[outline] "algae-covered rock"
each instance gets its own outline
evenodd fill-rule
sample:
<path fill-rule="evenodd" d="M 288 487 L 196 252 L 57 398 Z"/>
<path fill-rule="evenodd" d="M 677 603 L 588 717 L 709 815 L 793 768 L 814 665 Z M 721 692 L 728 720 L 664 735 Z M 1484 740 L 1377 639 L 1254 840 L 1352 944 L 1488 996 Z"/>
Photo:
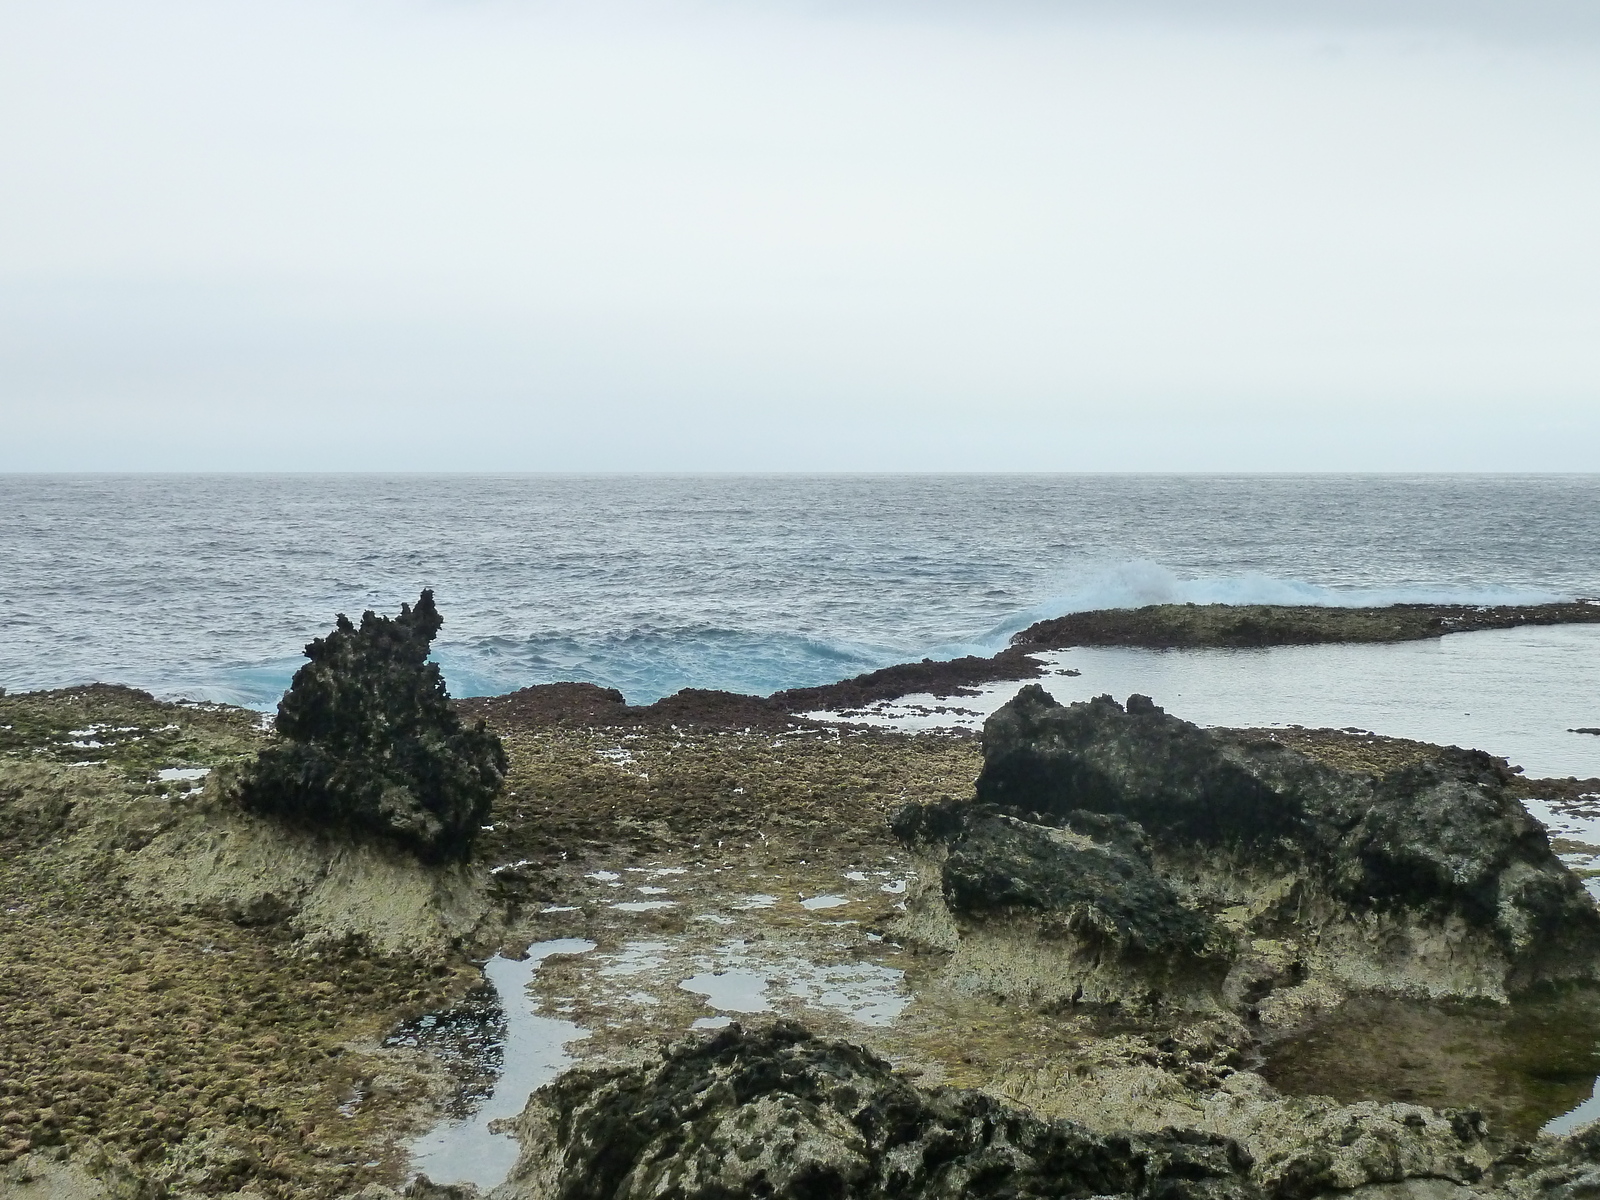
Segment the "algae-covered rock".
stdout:
<path fill-rule="evenodd" d="M 1042 999 L 1160 997 L 1165 988 L 1137 953 L 1159 945 L 1175 954 L 1199 952 L 1182 931 L 1212 928 L 1205 951 L 1215 957 L 1231 937 L 1237 986 L 1213 994 L 1223 1004 L 1252 1003 L 1273 988 L 1305 983 L 1308 969 L 1347 988 L 1498 998 L 1541 982 L 1600 977 L 1600 914 L 1576 877 L 1552 853 L 1545 832 L 1514 797 L 1506 764 L 1479 752 L 1450 749 L 1381 777 L 1324 766 L 1274 742 L 1232 741 L 1172 716 L 1144 697 L 1132 696 L 1125 708 L 1107 697 L 1063 707 L 1037 686 L 1029 686 L 987 721 L 975 803 L 907 811 L 895 823 L 902 840 L 922 851 L 924 886 L 916 892 L 906 931 L 943 929 L 933 940 L 958 953 L 957 966 L 986 988 L 1013 993 L 1023 986 Z M 1016 914 L 1029 908 L 1071 916 L 1081 944 L 1085 913 L 1117 937 L 1064 948 L 1047 923 Z M 1147 840 L 1145 858 L 1128 849 Z"/>
<path fill-rule="evenodd" d="M 1121 1196 L 1168 1200 L 1253 1197 L 1247 1154 L 1230 1138 L 1194 1130 L 1139 1134 L 1097 1134 L 1070 1121 L 1040 1119 L 975 1091 L 921 1089 L 893 1073 L 888 1063 L 859 1046 L 817 1038 L 796 1024 L 782 1023 L 754 1033 L 733 1026 L 707 1039 L 682 1041 L 641 1067 L 573 1071 L 535 1093 L 518 1124 L 525 1155 L 498 1196 L 526 1200 L 628 1200 L 669 1195 L 679 1200 L 854 1198 L 1060 1197 Z"/>
<path fill-rule="evenodd" d="M 503 782 L 508 760 L 498 738 L 481 722 L 466 728 L 452 709 L 438 665 L 426 661 L 430 645 L 443 623 L 430 590 L 423 591 L 415 608 L 403 604 L 397 618 L 364 612 L 359 629 L 340 613 L 335 630 L 305 647 L 309 662 L 299 669 L 279 706 L 275 739 L 241 775 L 238 795 L 247 808 L 317 826 L 361 829 L 396 839 L 428 858 L 464 857 Z"/>

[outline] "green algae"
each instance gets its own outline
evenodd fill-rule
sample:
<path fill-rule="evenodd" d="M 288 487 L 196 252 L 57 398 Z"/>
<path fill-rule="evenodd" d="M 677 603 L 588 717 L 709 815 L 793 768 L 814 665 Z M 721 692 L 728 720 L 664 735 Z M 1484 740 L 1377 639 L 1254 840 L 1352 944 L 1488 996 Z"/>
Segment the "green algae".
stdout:
<path fill-rule="evenodd" d="M 0 698 L 0 926 L 0 1160 L 39 1146 L 65 1146 L 99 1170 L 198 1195 L 248 1188 L 272 1200 L 321 1200 L 404 1178 L 404 1139 L 446 1100 L 437 1069 L 380 1047 L 387 1033 L 425 1012 L 447 1011 L 481 979 L 465 953 L 384 957 L 357 943 L 310 952 L 280 925 L 244 926 L 207 913 L 134 910 L 119 889 L 116 863 L 171 825 L 226 801 L 221 788 L 163 784 L 154 775 L 166 766 L 228 768 L 252 756 L 264 737 L 256 714 L 224 707 L 164 704 L 131 689 L 96 687 Z M 820 921 L 790 899 L 835 887 L 841 870 L 883 865 L 895 848 L 885 819 L 903 804 L 969 797 L 982 758 L 976 739 L 865 731 L 553 726 L 507 721 L 497 725 L 510 758 L 507 782 L 475 850 L 507 932 L 586 933 L 605 890 L 586 873 L 660 861 L 738 873 L 750 891 L 779 891 L 791 898 L 760 917 L 767 937 L 824 938 Z M 1170 1079 L 1173 1117 L 1242 1063 L 1239 1040 L 1221 1026 L 1192 1033 L 1109 1029 L 1089 1010 L 1025 1011 L 931 988 L 940 957 L 900 952 L 915 998 L 895 1028 L 864 1031 L 858 1039 L 939 1081 L 979 1087 L 1046 1112 L 1071 1112 L 1125 1076 L 1131 1089 Z M 1594 1076 L 1581 1003 L 1520 1025 L 1499 1009 L 1428 1010 L 1403 1028 L 1439 1026 L 1424 1055 L 1461 1064 L 1437 1096 L 1484 1109 L 1519 1132 L 1583 1099 Z M 1398 1073 L 1364 1082 L 1340 1075 L 1341 1060 L 1392 1057 L 1396 1026 L 1372 1017 L 1364 1040 L 1272 1047 L 1269 1067 L 1286 1088 L 1345 1095 L 1426 1099 L 1435 1083 Z M 1335 765 L 1381 774 L 1426 756 L 1431 747 L 1348 732 L 1275 730 L 1240 733 L 1280 740 Z M 683 937 L 694 908 L 640 914 L 621 936 Z M 899 897 L 871 889 L 847 911 L 863 931 L 884 931 Z M 547 986 L 576 996 L 555 968 Z M 541 915 L 544 907 L 577 905 L 574 914 Z M 79 735 L 97 723 L 108 737 Z"/>
<path fill-rule="evenodd" d="M 230 706 L 160 702 L 148 693 L 116 685 L 97 684 L 55 691 L 0 695 L 0 760 L 111 766 L 136 777 L 171 767 L 213 767 L 246 759 L 262 742 L 259 714 Z"/>
<path fill-rule="evenodd" d="M 193 818 L 217 797 L 153 777 L 166 766 L 225 768 L 249 756 L 262 738 L 256 714 L 236 709 L 163 703 L 133 689 L 99 686 L 0 697 L 0 894 L 0 1162 L 55 1146 L 142 1194 L 212 1194 L 249 1186 L 270 1200 L 324 1200 L 377 1180 L 395 1181 L 405 1164 L 393 1136 L 428 1090 L 426 1079 L 361 1048 L 409 1013 L 437 1005 L 476 982 L 464 962 L 372 956 L 359 944 L 309 954 L 279 927 L 246 927 L 203 913 L 138 909 L 120 891 L 118 863 L 177 821 Z"/>

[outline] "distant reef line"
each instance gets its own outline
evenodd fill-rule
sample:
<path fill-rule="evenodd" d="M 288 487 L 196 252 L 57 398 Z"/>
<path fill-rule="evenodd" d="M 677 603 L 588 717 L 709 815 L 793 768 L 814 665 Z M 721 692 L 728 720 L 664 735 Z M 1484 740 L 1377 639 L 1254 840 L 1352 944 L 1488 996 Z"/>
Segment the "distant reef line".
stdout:
<path fill-rule="evenodd" d="M 1296 605 L 1160 604 L 1137 608 L 1093 610 L 1039 621 L 1013 636 L 1009 645 L 995 654 L 897 664 L 823 686 L 787 689 L 766 697 L 690 687 L 648 705 L 629 705 L 620 691 L 587 683 L 543 683 L 499 696 L 467 698 L 456 702 L 463 715 L 531 725 L 646 726 L 679 725 L 776 730 L 795 726 L 807 712 L 841 712 L 920 693 L 943 697 L 969 695 L 983 685 L 1041 677 L 1046 669 L 1034 654 L 1078 647 L 1122 647 L 1152 649 L 1238 649 L 1339 644 L 1374 644 L 1425 640 L 1450 634 L 1534 626 L 1600 623 L 1600 600 L 1584 600 L 1534 605 L 1401 604 L 1355 608 Z"/>

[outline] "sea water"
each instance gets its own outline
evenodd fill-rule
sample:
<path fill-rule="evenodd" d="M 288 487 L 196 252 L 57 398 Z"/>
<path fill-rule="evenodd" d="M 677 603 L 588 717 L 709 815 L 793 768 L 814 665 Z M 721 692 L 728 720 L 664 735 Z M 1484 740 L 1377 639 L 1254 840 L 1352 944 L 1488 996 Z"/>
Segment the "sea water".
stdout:
<path fill-rule="evenodd" d="M 1266 649 L 1155 650 L 1119 647 L 1080 647 L 1037 655 L 1047 672 L 1037 680 L 995 682 L 965 696 L 908 695 L 863 709 L 807 716 L 916 731 L 946 728 L 975 729 L 1027 684 L 1038 683 L 1063 705 L 1109 693 L 1120 701 L 1132 693 L 1154 696 L 1169 713 L 1201 725 L 1252 728 L 1296 726 L 1364 731 L 1434 743 L 1490 750 L 1536 778 L 1600 778 L 1600 736 L 1574 731 L 1600 726 L 1600 624 L 1522 627 L 1393 644 L 1297 646 Z"/>
<path fill-rule="evenodd" d="M 619 688 L 632 702 L 648 702 L 687 685 L 757 693 L 822 683 L 906 659 L 992 652 L 1031 621 L 1068 611 L 1173 600 L 1374 604 L 1403 600 L 1513 602 L 1600 595 L 1600 476 L 744 476 L 0 475 L 0 556 L 7 595 L 0 609 L 0 685 L 15 690 L 112 680 L 175 696 L 271 708 L 300 662 L 303 644 L 330 628 L 335 612 L 390 611 L 432 586 L 446 623 L 435 650 L 454 695 L 492 694 L 539 682 L 581 679 Z"/>
<path fill-rule="evenodd" d="M 1600 476 L 905 476 L 72 476 L 0 475 L 0 556 L 7 596 L 0 608 L 0 685 L 15 690 L 114 680 L 171 696 L 272 707 L 301 660 L 300 647 L 329 628 L 334 612 L 389 611 L 431 586 L 447 622 L 435 652 L 455 695 L 489 694 L 567 678 L 616 687 L 638 704 L 690 685 L 756 693 L 816 684 L 908 659 L 992 652 L 1033 621 L 1065 612 L 1167 601 L 1383 604 L 1398 601 L 1513 603 L 1600 596 Z M 1142 691 L 1192 720 L 1345 724 L 1506 752 L 1507 730 L 1559 744 L 1557 722 L 1600 727 L 1592 628 L 1469 635 L 1414 646 L 1309 648 L 1194 656 L 1103 650 L 1068 652 L 1082 675 L 1050 677 L 1062 695 Z M 435 1129 L 416 1146 L 418 1166 L 449 1178 L 499 1179 L 516 1152 L 513 1140 L 489 1127 L 567 1063 L 565 1046 L 584 1031 L 530 1011 L 521 986 L 544 954 L 589 951 L 591 943 L 549 943 L 523 963 L 490 962 L 507 1021 L 502 1074 L 479 1110 Z M 866 980 L 818 982 L 819 995 L 854 999 Z"/>

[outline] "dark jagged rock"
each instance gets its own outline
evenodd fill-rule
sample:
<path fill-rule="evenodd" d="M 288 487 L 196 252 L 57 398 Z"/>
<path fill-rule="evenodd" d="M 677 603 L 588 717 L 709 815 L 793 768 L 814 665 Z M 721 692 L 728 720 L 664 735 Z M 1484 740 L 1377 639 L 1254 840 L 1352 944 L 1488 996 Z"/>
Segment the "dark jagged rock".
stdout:
<path fill-rule="evenodd" d="M 355 828 L 394 838 L 429 858 L 464 857 L 503 782 L 508 760 L 498 738 L 479 723 L 466 728 L 451 707 L 439 666 L 426 661 L 430 646 L 443 622 L 427 589 L 414 608 L 404 605 L 394 619 L 364 612 L 359 629 L 340 613 L 335 630 L 305 647 L 309 662 L 298 671 L 279 705 L 275 739 L 241 775 L 238 795 L 247 808 L 317 826 Z"/>
<path fill-rule="evenodd" d="M 1130 696 L 1126 710 L 1107 697 L 1065 707 L 1033 685 L 992 718 L 985 729 L 985 765 L 976 786 L 979 800 L 1022 811 L 1090 810 L 1138 821 L 1160 845 L 1183 843 L 1272 853 L 1321 872 L 1334 892 L 1352 905 L 1399 905 L 1498 929 L 1510 949 L 1534 931 L 1586 930 L 1600 937 L 1600 919 L 1578 880 L 1553 856 L 1544 830 L 1507 791 L 1513 776 L 1482 752 L 1445 749 L 1435 760 L 1408 767 L 1382 779 L 1331 770 L 1274 745 L 1237 747 L 1163 711 L 1145 697 Z"/>
<path fill-rule="evenodd" d="M 1040 1119 L 977 1092 L 948 1089 L 923 1090 L 894 1074 L 886 1062 L 859 1046 L 817 1038 L 798 1025 L 781 1022 L 760 1032 L 731 1027 L 709 1038 L 680 1042 L 642 1068 L 572 1071 L 533 1095 L 517 1130 L 526 1150 L 505 1191 L 521 1200 L 632 1200 L 658 1196 L 684 1200 L 727 1200 L 754 1195 L 783 1200 L 992 1197 L 1018 1200 L 1123 1196 L 1140 1200 L 1244 1200 L 1257 1194 L 1249 1178 L 1250 1156 L 1230 1138 L 1193 1130 L 1140 1134 L 1097 1134 L 1069 1121 Z"/>
<path fill-rule="evenodd" d="M 1145 697 L 1131 696 L 1126 712 L 1108 696 L 1064 708 L 1037 685 L 1030 685 L 987 720 L 984 731 L 985 765 L 977 783 L 978 800 L 1008 809 L 1049 813 L 1074 810 L 1113 812 L 1140 823 L 1156 835 L 1188 837 L 1206 843 L 1309 837 L 1310 816 L 1294 797 L 1287 798 L 1256 777 L 1211 736 L 1191 724 L 1167 716 Z"/>
<path fill-rule="evenodd" d="M 1054 816 L 1032 813 L 1027 821 L 985 805 L 948 804 L 907 806 L 895 818 L 895 833 L 910 844 L 945 843 L 949 848 L 941 865 L 941 890 L 951 909 L 972 914 L 1025 910 L 1046 914 L 1062 927 L 1116 946 L 1166 954 L 1202 954 L 1213 931 L 1210 919 L 1182 904 L 1172 889 L 1153 869 L 1150 847 L 1137 823 L 1082 810 Z"/>
<path fill-rule="evenodd" d="M 1011 991 L 1005 957 L 1037 964 L 1030 987 L 1053 993 L 1039 972 L 1060 974 L 1054 994 L 1079 996 L 1087 978 L 1103 998 L 1122 998 L 1106 973 L 1105 945 L 1084 940 L 1085 927 L 1106 932 L 1130 974 L 1122 993 L 1138 995 L 1140 970 L 1131 953 L 1157 945 L 1198 954 L 1199 930 L 1212 957 L 1231 940 L 1236 981 L 1217 998 L 1255 1000 L 1263 990 L 1303 981 L 1312 967 L 1347 984 L 1432 994 L 1502 995 L 1547 981 L 1600 976 L 1600 914 L 1576 877 L 1552 853 L 1545 832 L 1515 798 L 1515 778 L 1498 759 L 1451 748 L 1380 778 L 1323 766 L 1275 742 L 1227 740 L 1167 714 L 1145 697 L 1132 696 L 1125 708 L 1106 697 L 1064 707 L 1032 685 L 988 720 L 976 804 L 906 810 L 894 821 L 898 835 L 929 857 L 906 932 L 965 955 L 975 978 Z M 1080 916 L 1065 922 L 1079 942 L 1064 953 L 1039 941 L 1053 925 L 996 921 L 997 913 L 1030 910 Z M 1131 827 L 1149 837 L 1148 858 L 1129 852 Z M 1091 814 L 1118 824 L 1095 831 L 1084 824 Z"/>
<path fill-rule="evenodd" d="M 688 688 L 646 705 L 629 705 L 620 691 L 586 683 L 557 683 L 531 686 L 503 696 L 465 699 L 455 702 L 458 713 L 487 721 L 502 729 L 553 727 L 598 727 L 695 728 L 724 731 L 778 731 L 795 727 L 813 727 L 770 699 L 717 690 Z"/>
<path fill-rule="evenodd" d="M 929 693 L 941 697 L 976 695 L 978 686 L 988 683 L 1037 677 L 1045 673 L 1043 665 L 1024 651 L 1010 648 L 990 657 L 966 656 L 950 660 L 932 660 L 894 665 L 831 684 L 776 692 L 770 699 L 775 704 L 789 712 L 840 711 L 858 709 L 881 700 L 894 699 L 910 694 Z"/>
<path fill-rule="evenodd" d="M 1297 605 L 1159 604 L 1130 609 L 1112 609 L 1070 614 L 1042 621 L 1014 636 L 1012 650 L 1060 649 L 1075 646 L 1134 646 L 1151 648 L 1256 647 L 1340 643 L 1381 643 L 1435 638 L 1454 633 L 1544 625 L 1600 622 L 1600 604 L 1581 600 L 1546 604 L 1491 606 L 1436 604 L 1401 604 L 1367 608 Z"/>

